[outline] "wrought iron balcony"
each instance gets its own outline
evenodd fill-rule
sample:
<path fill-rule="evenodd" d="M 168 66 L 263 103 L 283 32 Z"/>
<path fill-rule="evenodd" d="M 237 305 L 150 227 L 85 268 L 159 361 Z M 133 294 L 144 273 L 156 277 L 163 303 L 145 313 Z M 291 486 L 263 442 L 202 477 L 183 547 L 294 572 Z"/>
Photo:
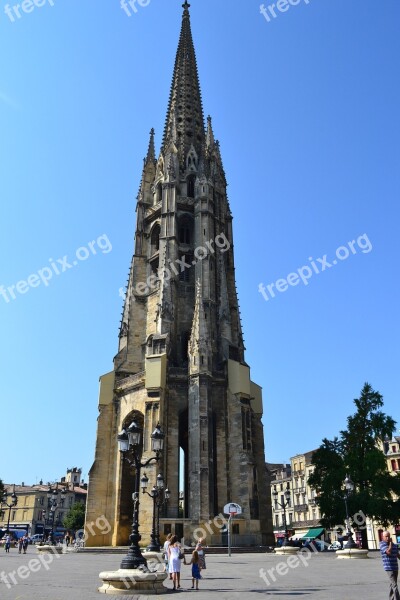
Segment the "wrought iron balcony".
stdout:
<path fill-rule="evenodd" d="M 308 504 L 296 504 L 298 505 L 294 505 L 294 510 L 297 512 L 303 512 L 308 510 Z"/>

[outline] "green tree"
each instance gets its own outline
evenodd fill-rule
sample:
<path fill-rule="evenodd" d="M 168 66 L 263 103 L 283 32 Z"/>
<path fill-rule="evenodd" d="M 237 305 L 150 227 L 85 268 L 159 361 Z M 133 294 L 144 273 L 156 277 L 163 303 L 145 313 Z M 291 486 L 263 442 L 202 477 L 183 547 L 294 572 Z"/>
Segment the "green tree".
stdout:
<path fill-rule="evenodd" d="M 365 383 L 359 398 L 355 399 L 356 412 L 347 418 L 347 429 L 340 432 L 340 436 L 332 441 L 324 439 L 319 449 L 314 453 L 313 460 L 315 467 L 308 483 L 318 491 L 317 503 L 320 507 L 322 516 L 322 524 L 327 527 L 333 527 L 339 523 L 343 523 L 346 517 L 344 502 L 343 481 L 348 474 L 355 485 L 354 492 L 350 495 L 348 503 L 350 516 L 361 512 L 367 517 L 373 518 L 385 527 L 391 522 L 396 523 L 400 517 L 400 500 L 394 500 L 393 493 L 397 499 L 400 495 L 400 477 L 391 475 L 388 471 L 386 457 L 380 448 L 386 439 L 392 437 L 396 424 L 394 420 L 382 412 L 383 398 L 379 392 L 373 390 L 370 384 Z M 366 527 L 361 527 L 363 548 L 368 548 Z"/>
<path fill-rule="evenodd" d="M 78 502 L 74 504 L 66 515 L 63 520 L 64 527 L 69 530 L 75 531 L 83 528 L 85 519 L 85 508 L 84 504 Z"/>

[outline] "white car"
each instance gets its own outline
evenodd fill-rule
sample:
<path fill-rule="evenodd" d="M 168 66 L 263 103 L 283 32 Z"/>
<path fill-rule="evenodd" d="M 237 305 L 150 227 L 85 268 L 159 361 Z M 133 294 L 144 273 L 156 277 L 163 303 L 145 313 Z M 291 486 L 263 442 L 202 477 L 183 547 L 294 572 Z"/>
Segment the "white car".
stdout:
<path fill-rule="evenodd" d="M 31 538 L 32 542 L 30 543 L 35 544 L 36 544 L 40 543 L 43 539 L 43 535 L 41 534 L 34 534 Z"/>

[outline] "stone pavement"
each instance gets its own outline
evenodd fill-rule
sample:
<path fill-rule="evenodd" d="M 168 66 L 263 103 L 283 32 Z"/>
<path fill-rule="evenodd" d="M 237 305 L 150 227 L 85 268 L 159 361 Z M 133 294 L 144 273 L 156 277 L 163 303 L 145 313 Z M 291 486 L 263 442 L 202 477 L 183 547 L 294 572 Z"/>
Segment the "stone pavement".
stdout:
<path fill-rule="evenodd" d="M 288 599 L 296 597 L 313 600 L 387 600 L 389 592 L 388 579 L 382 568 L 380 554 L 373 552 L 368 560 L 337 560 L 334 553 L 311 554 L 296 562 L 297 566 L 287 563 L 288 558 L 271 554 L 235 554 L 230 558 L 226 555 L 207 555 L 207 567 L 198 592 L 191 590 L 190 567 L 182 565 L 182 591 L 169 591 L 162 597 L 179 596 L 184 600 L 201 595 L 212 600 L 271 598 Z M 49 565 L 39 561 L 35 549 L 30 547 L 27 556 L 19 555 L 15 550 L 8 554 L 2 550 L 0 554 L 0 600 L 100 600 L 104 598 L 149 600 L 160 596 L 111 596 L 97 593 L 99 571 L 118 569 L 121 555 L 72 553 L 55 557 Z M 264 570 L 266 582 L 260 577 L 260 569 Z M 171 582 L 166 579 L 166 587 L 171 588 Z M 17 581 L 17 585 L 10 583 L 13 577 Z M 8 578 L 9 586 L 4 580 L 4 573 Z"/>

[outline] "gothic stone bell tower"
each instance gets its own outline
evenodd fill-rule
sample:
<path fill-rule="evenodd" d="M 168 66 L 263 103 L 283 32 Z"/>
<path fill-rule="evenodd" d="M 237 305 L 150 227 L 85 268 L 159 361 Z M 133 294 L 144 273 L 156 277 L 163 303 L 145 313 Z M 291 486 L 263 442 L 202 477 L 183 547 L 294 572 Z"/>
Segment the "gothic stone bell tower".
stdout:
<path fill-rule="evenodd" d="M 161 540 L 169 530 L 191 542 L 196 529 L 204 527 L 208 545 L 221 543 L 221 531 L 213 520 L 228 502 L 240 503 L 243 511 L 237 540 L 245 545 L 270 543 L 271 529 L 267 510 L 268 494 L 266 489 L 261 388 L 251 381 L 249 367 L 246 362 L 235 280 L 232 219 L 219 143 L 215 138 L 210 116 L 205 129 L 199 80 L 190 23 L 189 6 L 186 0 L 161 149 L 156 159 L 154 133 L 152 129 L 137 201 L 137 216 L 134 248 L 113 371 L 101 377 L 97 438 L 95 460 L 90 472 L 87 523 L 94 523 L 103 515 L 111 525 L 111 532 L 89 536 L 88 545 L 127 545 L 132 519 L 132 496 L 135 475 L 119 457 L 116 435 L 135 418 L 143 428 L 143 461 L 151 456 L 150 436 L 159 420 L 166 435 L 163 455 L 159 464 L 145 469 L 151 486 L 160 470 L 171 492 L 171 498 L 165 507 L 160 524 Z M 140 529 L 143 544 L 149 542 L 153 503 L 148 496 L 140 494 Z"/>

